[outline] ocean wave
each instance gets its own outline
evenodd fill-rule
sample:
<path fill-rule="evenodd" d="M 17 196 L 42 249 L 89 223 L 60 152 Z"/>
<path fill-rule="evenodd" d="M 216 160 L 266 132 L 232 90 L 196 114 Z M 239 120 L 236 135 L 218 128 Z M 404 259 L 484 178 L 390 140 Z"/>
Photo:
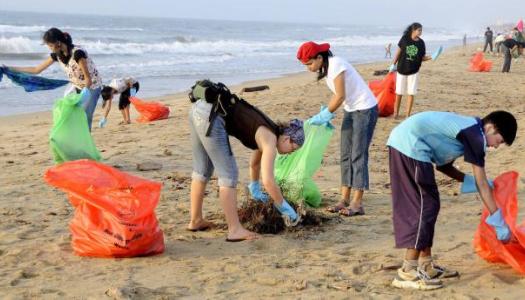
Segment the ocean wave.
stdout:
<path fill-rule="evenodd" d="M 231 54 L 244 55 L 247 53 L 263 53 L 294 50 L 305 41 L 299 40 L 263 41 L 235 40 L 200 41 L 190 38 L 186 38 L 179 36 L 175 36 L 171 42 L 141 43 L 109 40 L 81 39 L 75 40 L 75 43 L 85 48 L 90 54 L 99 55 L 137 55 L 157 53 L 168 54 L 190 54 L 194 53 L 203 54 L 215 53 L 219 55 L 230 53 Z M 349 36 L 334 37 L 318 42 L 329 42 L 335 47 L 351 47 L 383 45 L 386 43 L 397 43 L 401 35 L 347 35 Z M 40 40 L 32 40 L 28 38 L 19 36 L 10 38 L 0 37 L 0 53 L 47 53 L 48 49 L 44 46 Z M 423 35 L 423 39 L 427 41 L 447 41 L 461 38 L 460 36 L 448 33 L 428 33 Z"/>
<path fill-rule="evenodd" d="M 28 26 L 22 25 L 16 25 L 0 24 L 0 33 L 25 33 L 40 32 L 44 32 L 50 28 L 56 26 L 40 25 L 32 25 Z M 115 27 L 80 27 L 74 26 L 67 25 L 63 26 L 58 26 L 59 29 L 67 31 L 129 31 L 138 31 L 142 32 L 145 29 L 138 27 L 121 27 L 123 28 Z"/>
<path fill-rule="evenodd" d="M 0 54 L 18 54 L 37 53 L 41 53 L 43 50 L 42 46 L 38 47 L 35 41 L 28 38 L 19 36 L 20 37 L 14 37 L 10 38 L 0 37 Z"/>

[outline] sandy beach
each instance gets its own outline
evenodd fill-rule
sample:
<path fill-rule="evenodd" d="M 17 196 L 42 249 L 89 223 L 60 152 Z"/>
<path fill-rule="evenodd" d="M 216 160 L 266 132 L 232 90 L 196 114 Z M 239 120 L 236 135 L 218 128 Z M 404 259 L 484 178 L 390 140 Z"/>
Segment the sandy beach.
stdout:
<path fill-rule="evenodd" d="M 107 128 L 93 128 L 93 137 L 105 163 L 136 175 L 163 183 L 162 195 L 156 213 L 165 236 L 166 252 L 157 256 L 128 259 L 94 259 L 75 256 L 70 245 L 69 223 L 74 212 L 64 193 L 49 186 L 42 179 L 43 172 L 54 164 L 48 146 L 48 135 L 53 122 L 50 112 L 11 116 L 0 118 L 0 215 L 0 299 L 7 299 L 257 299 L 262 298 L 323 299 L 522 299 L 525 291 L 525 278 L 505 265 L 487 263 L 476 255 L 472 246 L 472 239 L 480 219 L 482 204 L 476 195 L 459 195 L 459 184 L 437 173 L 441 198 L 441 210 L 437 225 L 433 251 L 438 262 L 461 273 L 460 279 L 445 280 L 445 288 L 429 292 L 399 290 L 389 286 L 405 250 L 394 248 L 386 141 L 391 130 L 400 121 L 389 118 L 379 118 L 370 152 L 371 190 L 364 195 L 366 216 L 345 218 L 327 214 L 328 221 L 317 227 L 299 227 L 277 235 L 265 235 L 257 242 L 225 243 L 226 229 L 214 182 L 209 187 L 205 202 L 205 211 L 208 218 L 220 225 L 218 229 L 195 234 L 185 230 L 189 217 L 189 187 L 191 171 L 191 149 L 187 114 L 190 104 L 185 93 L 156 99 L 171 107 L 170 119 L 145 124 L 117 125 L 122 119 L 116 107 L 111 112 Z M 414 105 L 414 113 L 429 110 L 450 111 L 482 117 L 491 111 L 501 109 L 511 111 L 518 120 L 518 136 L 512 147 L 503 147 L 488 153 L 486 167 L 489 178 L 509 170 L 522 171 L 525 166 L 524 140 L 525 116 L 525 61 L 522 57 L 512 63 L 511 74 L 501 74 L 502 57 L 486 56 L 495 63 L 490 73 L 474 73 L 467 71 L 468 63 L 477 46 L 448 50 L 435 62 L 424 62 L 421 72 L 419 92 Z M 330 92 L 324 81 L 316 82 L 314 74 L 305 72 L 279 78 L 246 83 L 231 88 L 239 92 L 243 87 L 264 84 L 270 86 L 270 90 L 242 95 L 274 119 L 287 120 L 293 117 L 305 119 L 316 113 L 321 105 L 328 103 Z M 328 148 L 321 168 L 314 178 L 323 193 L 322 211 L 339 200 L 339 129 L 343 114 L 340 108 L 334 123 L 337 128 Z M 232 138 L 232 145 L 241 174 L 240 195 L 248 181 L 248 162 L 250 151 Z M 389 63 L 374 63 L 356 66 L 365 80 L 381 79 L 372 75 L 374 70 L 385 69 Z M 147 161 L 163 164 L 159 171 L 137 171 L 136 164 Z M 457 162 L 462 170 L 472 171 L 460 158 Z M 93 124 L 99 121 L 102 110 L 98 107 Z M 519 185 L 519 197 L 523 198 L 524 188 Z M 247 197 L 239 197 L 239 205 Z M 138 115 L 132 110 L 132 120 Z"/>

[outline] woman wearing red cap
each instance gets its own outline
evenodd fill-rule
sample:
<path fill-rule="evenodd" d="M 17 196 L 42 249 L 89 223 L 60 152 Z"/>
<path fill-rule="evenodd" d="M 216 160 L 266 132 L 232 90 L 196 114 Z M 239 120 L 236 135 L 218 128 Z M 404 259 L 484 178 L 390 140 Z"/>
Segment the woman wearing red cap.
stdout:
<path fill-rule="evenodd" d="M 309 71 L 318 73 L 318 80 L 326 77 L 327 86 L 333 93 L 327 107 L 322 108 L 321 112 L 311 118 L 308 122 L 315 125 L 320 125 L 328 123 L 333 119 L 335 111 L 343 104 L 344 116 L 341 131 L 341 199 L 339 203 L 328 210 L 332 212 L 338 212 L 347 216 L 364 215 L 362 201 L 364 190 L 369 189 L 368 156 L 369 147 L 378 116 L 377 101 L 368 86 L 352 65 L 343 59 L 332 54 L 328 43 L 318 44 L 310 41 L 301 45 L 296 56 L 306 67 Z M 355 193 L 350 203 L 350 196 L 353 188 Z"/>

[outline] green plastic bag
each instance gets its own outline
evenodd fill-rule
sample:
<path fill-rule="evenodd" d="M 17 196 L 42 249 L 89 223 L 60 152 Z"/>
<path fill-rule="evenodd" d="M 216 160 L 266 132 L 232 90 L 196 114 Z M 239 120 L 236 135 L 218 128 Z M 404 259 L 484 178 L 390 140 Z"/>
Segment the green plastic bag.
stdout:
<path fill-rule="evenodd" d="M 321 194 L 312 177 L 319 168 L 321 164 L 325 150 L 333 133 L 333 127 L 312 125 L 305 122 L 304 128 L 306 137 L 305 142 L 301 148 L 291 154 L 285 155 L 278 155 L 275 164 L 275 178 L 280 187 L 284 197 L 289 201 L 299 204 L 303 201 L 310 206 L 315 207 L 319 207 L 321 202 Z"/>
<path fill-rule="evenodd" d="M 68 161 L 83 159 L 89 159 L 99 161 L 101 160 L 101 156 L 95 145 L 90 133 L 88 126 L 86 114 L 81 105 L 77 105 L 82 99 L 84 95 L 72 93 L 63 98 L 56 101 L 53 110 L 53 127 L 51 130 L 49 139 L 50 147 L 55 163 L 58 164 Z"/>

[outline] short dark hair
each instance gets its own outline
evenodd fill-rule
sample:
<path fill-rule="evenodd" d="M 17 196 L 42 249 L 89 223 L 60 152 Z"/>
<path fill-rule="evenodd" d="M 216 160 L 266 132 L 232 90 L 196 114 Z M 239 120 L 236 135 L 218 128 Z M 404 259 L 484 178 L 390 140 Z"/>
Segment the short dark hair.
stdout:
<path fill-rule="evenodd" d="M 113 88 L 109 86 L 103 86 L 102 90 L 101 91 L 101 95 L 103 100 L 106 101 L 110 99 L 112 97 L 113 93 Z"/>
<path fill-rule="evenodd" d="M 517 128 L 517 122 L 514 116 L 510 112 L 499 110 L 501 111 L 494 111 L 490 113 L 483 118 L 483 124 L 487 124 L 489 123 L 493 124 L 497 131 L 503 138 L 506 144 L 510 146 L 514 141 L 516 136 Z"/>

